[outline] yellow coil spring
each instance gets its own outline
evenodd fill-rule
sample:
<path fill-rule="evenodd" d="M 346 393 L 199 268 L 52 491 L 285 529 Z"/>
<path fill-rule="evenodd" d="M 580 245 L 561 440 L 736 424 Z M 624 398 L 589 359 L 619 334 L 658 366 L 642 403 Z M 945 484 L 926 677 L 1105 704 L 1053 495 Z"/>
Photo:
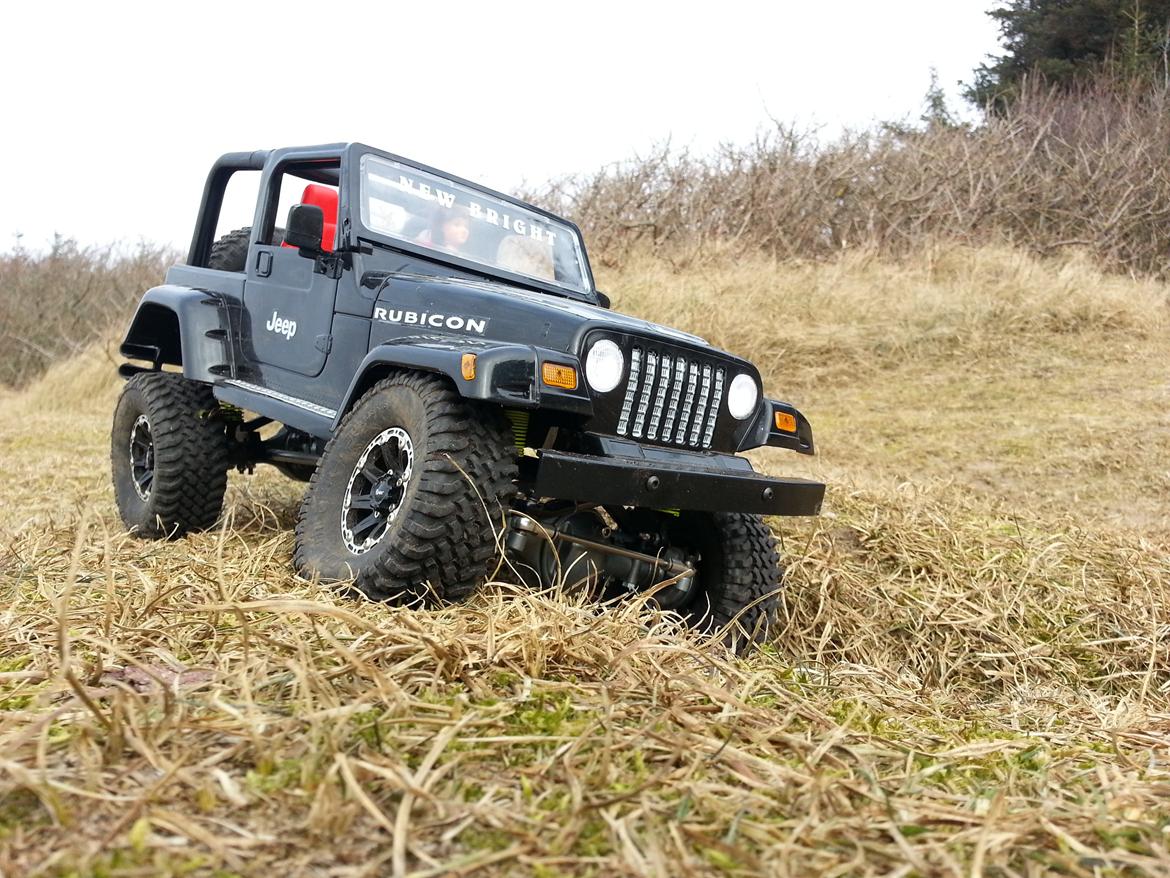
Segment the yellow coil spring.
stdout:
<path fill-rule="evenodd" d="M 528 434 L 530 415 L 528 411 L 522 410 L 506 409 L 505 413 L 511 424 L 514 443 L 518 449 L 523 450 L 528 445 Z"/>
<path fill-rule="evenodd" d="M 222 402 L 218 402 L 218 409 L 223 420 L 230 423 L 241 423 L 243 420 L 243 410 L 233 405 Z"/>

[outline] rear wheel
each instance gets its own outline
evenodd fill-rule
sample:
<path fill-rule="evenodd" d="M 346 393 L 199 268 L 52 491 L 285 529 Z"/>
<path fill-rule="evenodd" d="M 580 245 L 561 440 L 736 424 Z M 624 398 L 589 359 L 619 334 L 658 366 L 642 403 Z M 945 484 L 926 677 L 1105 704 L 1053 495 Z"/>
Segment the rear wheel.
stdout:
<path fill-rule="evenodd" d="M 221 511 L 228 471 L 228 446 L 223 423 L 208 417 L 218 406 L 208 386 L 173 373 L 155 372 L 136 375 L 127 382 L 116 406 L 111 435 L 111 466 L 117 506 L 125 526 L 145 538 L 174 537 L 213 526 Z"/>
<path fill-rule="evenodd" d="M 464 599 L 491 571 L 490 565 L 497 553 L 496 530 L 501 526 L 502 512 L 515 490 L 516 465 L 514 447 L 500 412 L 467 404 L 445 378 L 421 373 L 401 373 L 377 383 L 354 405 L 327 446 L 304 499 L 296 530 L 296 566 L 303 575 L 333 581 L 348 580 L 369 597 L 403 604 Z"/>

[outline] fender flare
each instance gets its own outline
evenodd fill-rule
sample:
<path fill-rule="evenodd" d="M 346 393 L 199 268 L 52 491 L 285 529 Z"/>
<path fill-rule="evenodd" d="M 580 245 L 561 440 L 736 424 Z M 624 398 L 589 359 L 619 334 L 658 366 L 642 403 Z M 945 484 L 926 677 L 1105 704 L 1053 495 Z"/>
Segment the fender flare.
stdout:
<path fill-rule="evenodd" d="M 336 430 L 343 416 L 371 386 L 393 371 L 403 369 L 430 372 L 446 376 L 463 398 L 490 402 L 512 408 L 532 409 L 539 408 L 591 417 L 593 409 L 577 357 L 535 346 L 469 340 L 456 346 L 441 342 L 408 338 L 376 346 L 366 356 L 358 367 L 334 419 L 332 429 Z M 544 361 L 573 366 L 578 371 L 577 387 L 571 390 L 546 386 L 539 378 Z M 474 378 L 463 377 L 462 363 L 464 354 L 473 354 L 475 358 Z"/>
<path fill-rule="evenodd" d="M 754 425 L 745 436 L 738 449 L 742 451 L 765 446 L 786 448 L 807 455 L 815 454 L 812 427 L 807 418 L 794 406 L 788 403 L 764 398 L 759 405 Z M 795 430 L 780 429 L 781 420 L 795 425 Z"/>
<path fill-rule="evenodd" d="M 121 354 L 127 358 L 151 361 L 155 370 L 166 364 L 181 366 L 185 377 L 204 382 L 212 382 L 230 371 L 232 352 L 229 338 L 226 305 L 218 294 L 181 285 L 165 284 L 151 289 L 143 295 L 119 348 Z M 142 370 L 137 367 L 124 366 L 121 371 L 125 374 Z"/>

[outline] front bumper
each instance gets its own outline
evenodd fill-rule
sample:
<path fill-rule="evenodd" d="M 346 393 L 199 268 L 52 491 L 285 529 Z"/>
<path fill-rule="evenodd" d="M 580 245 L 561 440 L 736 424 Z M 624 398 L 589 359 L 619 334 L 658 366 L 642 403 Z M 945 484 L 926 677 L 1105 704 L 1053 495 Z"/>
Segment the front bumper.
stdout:
<path fill-rule="evenodd" d="M 826 487 L 821 483 L 803 479 L 770 477 L 757 474 L 746 459 L 730 455 L 676 452 L 654 449 L 644 457 L 601 456 L 542 449 L 537 457 L 523 457 L 520 470 L 521 486 L 533 496 L 596 503 L 664 509 L 737 512 L 789 516 L 818 515 Z"/>

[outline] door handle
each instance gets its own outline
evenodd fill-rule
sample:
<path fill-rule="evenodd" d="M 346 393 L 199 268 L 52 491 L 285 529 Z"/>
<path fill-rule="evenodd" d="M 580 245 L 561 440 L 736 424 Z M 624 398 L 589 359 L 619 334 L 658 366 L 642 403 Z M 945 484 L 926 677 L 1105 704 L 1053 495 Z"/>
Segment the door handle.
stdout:
<path fill-rule="evenodd" d="M 361 277 L 360 284 L 363 288 L 374 290 L 379 290 L 392 273 L 387 271 L 371 271 L 365 271 Z"/>
<path fill-rule="evenodd" d="M 257 266 L 257 275 L 260 277 L 270 277 L 273 259 L 271 251 L 262 251 L 258 253 Z"/>

